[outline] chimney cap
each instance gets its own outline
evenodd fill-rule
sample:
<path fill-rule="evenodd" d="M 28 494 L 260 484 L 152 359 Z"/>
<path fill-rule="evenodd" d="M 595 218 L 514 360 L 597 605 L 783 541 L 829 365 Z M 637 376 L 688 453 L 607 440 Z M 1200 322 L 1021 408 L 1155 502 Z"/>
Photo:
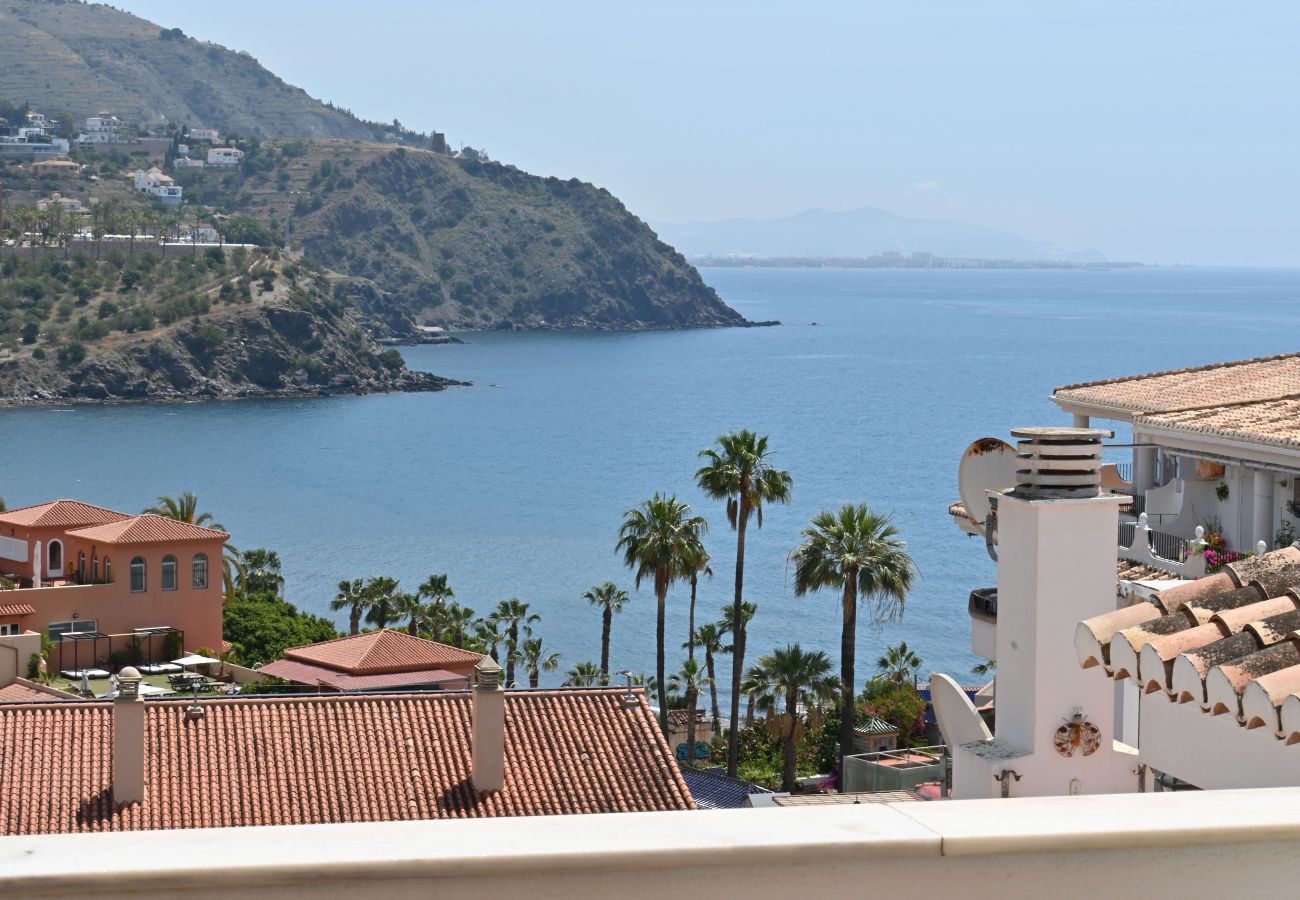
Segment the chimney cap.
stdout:
<path fill-rule="evenodd" d="M 489 689 L 500 687 L 504 670 L 491 656 L 486 656 L 476 664 L 474 672 L 474 682 L 477 687 Z"/>
<path fill-rule="evenodd" d="M 143 680 L 141 674 L 135 667 L 127 666 L 119 672 L 117 680 L 117 694 L 119 699 L 128 700 L 133 700 L 139 697 L 139 687 Z"/>

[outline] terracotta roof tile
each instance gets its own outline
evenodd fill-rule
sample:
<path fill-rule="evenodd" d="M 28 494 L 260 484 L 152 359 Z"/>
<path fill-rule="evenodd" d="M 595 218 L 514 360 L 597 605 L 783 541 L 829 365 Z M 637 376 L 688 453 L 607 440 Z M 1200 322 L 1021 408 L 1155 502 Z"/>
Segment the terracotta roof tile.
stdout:
<path fill-rule="evenodd" d="M 1218 574 L 1171 588 L 1146 601 L 1082 621 L 1076 629 L 1076 650 L 1083 668 L 1102 667 L 1114 677 L 1134 680 L 1146 693 L 1166 692 L 1172 701 L 1212 715 L 1232 717 L 1240 725 L 1294 743 L 1300 743 L 1300 590 L 1300 550 L 1289 547 L 1232 564 Z"/>
<path fill-rule="evenodd" d="M 0 603 L 0 616 L 21 616 L 32 615 L 35 613 L 35 609 L 32 605 L 24 603 Z"/>
<path fill-rule="evenodd" d="M 131 518 L 128 514 L 70 499 L 62 499 L 53 502 L 6 511 L 0 514 L 0 521 L 9 524 L 35 528 L 52 527 L 74 527 L 104 524 Z"/>
<path fill-rule="evenodd" d="M 1177 580 L 1182 577 L 1177 574 L 1142 564 L 1120 559 L 1117 563 L 1117 579 L 1133 581 L 1171 580 Z"/>
<path fill-rule="evenodd" d="M 355 675 L 370 675 L 444 668 L 450 665 L 473 666 L 483 658 L 481 654 L 391 630 L 381 630 L 284 650 L 284 658 L 320 666 Z"/>
<path fill-rule="evenodd" d="M 1054 400 L 1093 405 L 1144 413 L 1165 413 L 1182 410 L 1215 408 L 1233 404 L 1250 403 L 1300 396 L 1300 353 L 1242 360 L 1057 387 L 1053 395 Z"/>
<path fill-rule="evenodd" d="M 18 681 L 0 688 L 0 703 L 33 702 L 48 703 L 52 701 L 64 701 L 77 699 L 74 695 L 66 694 L 55 689 Z"/>
<path fill-rule="evenodd" d="M 184 702 L 148 701 L 145 720 L 145 795 L 141 803 L 118 806 L 112 800 L 112 711 L 110 703 L 17 704 L 0 710 L 0 745 L 6 748 L 4 779 L 0 779 L 0 835 L 186 828 L 695 809 L 691 796 L 642 692 L 629 708 L 624 689 L 507 692 L 505 784 L 499 792 L 481 795 L 470 782 L 471 699 L 468 692 L 204 700 L 205 717 L 187 722 Z"/>
<path fill-rule="evenodd" d="M 198 526 L 153 514 L 143 514 L 104 524 L 71 530 L 69 534 L 88 540 L 108 544 L 141 544 L 186 541 L 226 541 L 230 535 L 223 531 Z"/>
<path fill-rule="evenodd" d="M 289 659 L 282 659 L 262 666 L 258 671 L 267 675 L 300 684 L 326 687 L 344 691 L 370 691 L 427 685 L 446 684 L 452 687 L 465 687 L 467 675 L 438 668 L 369 675 L 355 675 L 321 666 Z"/>

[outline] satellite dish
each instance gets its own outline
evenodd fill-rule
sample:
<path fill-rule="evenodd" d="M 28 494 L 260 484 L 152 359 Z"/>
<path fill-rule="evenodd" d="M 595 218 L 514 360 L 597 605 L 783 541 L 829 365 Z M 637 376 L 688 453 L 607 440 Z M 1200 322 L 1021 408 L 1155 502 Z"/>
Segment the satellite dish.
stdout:
<path fill-rule="evenodd" d="M 973 442 L 964 453 L 959 466 L 958 481 L 960 498 L 970 520 L 977 525 L 982 525 L 990 512 L 990 503 L 986 493 L 991 490 L 1006 490 L 1014 487 L 1017 479 L 1017 468 L 1016 451 L 1009 443 L 997 438 L 982 438 Z"/>

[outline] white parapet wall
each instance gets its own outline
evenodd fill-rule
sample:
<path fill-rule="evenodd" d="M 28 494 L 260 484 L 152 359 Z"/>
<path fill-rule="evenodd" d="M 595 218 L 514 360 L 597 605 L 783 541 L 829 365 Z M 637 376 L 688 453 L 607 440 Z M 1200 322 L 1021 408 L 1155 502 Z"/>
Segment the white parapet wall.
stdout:
<path fill-rule="evenodd" d="M 0 891 L 5 897 L 126 898 L 334 898 L 525 897 L 534 900 L 617 897 L 623 900 L 660 900 L 675 893 L 746 900 L 916 895 L 919 883 L 927 896 L 985 899 L 1206 896 L 1293 896 L 1300 881 L 1300 789 L 909 803 L 741 810 L 20 837 L 0 838 Z"/>

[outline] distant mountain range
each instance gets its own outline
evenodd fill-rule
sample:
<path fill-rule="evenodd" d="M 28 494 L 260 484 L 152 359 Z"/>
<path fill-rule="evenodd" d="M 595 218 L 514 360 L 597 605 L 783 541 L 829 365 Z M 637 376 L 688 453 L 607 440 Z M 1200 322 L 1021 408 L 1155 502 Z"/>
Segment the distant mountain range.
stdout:
<path fill-rule="evenodd" d="M 653 225 L 661 238 L 689 257 L 754 257 L 863 258 L 890 251 L 903 253 L 926 252 L 940 256 L 989 259 L 1054 260 L 1084 263 L 1106 261 L 1097 251 L 1068 252 L 1050 243 L 991 228 L 949 221 L 906 218 L 872 206 L 845 211 L 809 210 L 787 217 L 767 220 L 735 219 L 713 222 L 663 223 Z"/>

